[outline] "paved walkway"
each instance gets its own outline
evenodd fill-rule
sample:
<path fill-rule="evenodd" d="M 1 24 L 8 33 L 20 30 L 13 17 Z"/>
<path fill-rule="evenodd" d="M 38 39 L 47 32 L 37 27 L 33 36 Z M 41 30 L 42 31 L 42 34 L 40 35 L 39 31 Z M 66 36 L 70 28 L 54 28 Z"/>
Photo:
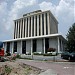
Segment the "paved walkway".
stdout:
<path fill-rule="evenodd" d="M 20 59 L 18 60 L 17 61 L 17 62 L 21 62 L 35 67 L 45 70 L 51 69 L 52 70 L 59 75 L 75 75 L 75 64 L 70 64 L 72 63 L 66 64 L 68 63 L 58 63 L 50 62 L 50 63 L 45 61 L 41 61 L 29 60 Z"/>

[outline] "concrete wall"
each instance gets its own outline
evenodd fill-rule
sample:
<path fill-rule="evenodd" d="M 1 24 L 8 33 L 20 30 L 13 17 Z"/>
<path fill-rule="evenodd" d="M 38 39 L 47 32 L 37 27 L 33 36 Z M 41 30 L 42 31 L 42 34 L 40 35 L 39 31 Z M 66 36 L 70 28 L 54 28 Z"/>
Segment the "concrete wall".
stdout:
<path fill-rule="evenodd" d="M 26 52 L 27 52 L 31 53 L 31 40 L 26 40 Z"/>
<path fill-rule="evenodd" d="M 58 27 L 56 26 L 58 26 L 56 22 L 55 21 L 53 16 L 50 16 L 50 33 L 53 34 L 58 33 Z"/>
<path fill-rule="evenodd" d="M 57 38 L 50 38 L 49 41 L 49 48 L 56 48 L 54 49 L 58 50 L 58 43 Z"/>
<path fill-rule="evenodd" d="M 42 39 L 37 39 L 37 52 L 43 52 L 42 41 Z"/>
<path fill-rule="evenodd" d="M 21 41 L 17 41 L 17 53 L 23 54 L 22 53 L 22 45 Z"/>

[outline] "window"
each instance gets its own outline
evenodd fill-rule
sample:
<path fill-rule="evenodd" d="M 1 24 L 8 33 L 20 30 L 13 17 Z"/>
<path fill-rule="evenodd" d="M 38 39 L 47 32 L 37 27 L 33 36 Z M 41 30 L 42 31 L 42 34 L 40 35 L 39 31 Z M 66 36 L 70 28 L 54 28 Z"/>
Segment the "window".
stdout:
<path fill-rule="evenodd" d="M 24 38 L 25 36 L 25 18 L 24 20 Z"/>
<path fill-rule="evenodd" d="M 27 20 L 27 26 L 26 37 L 28 37 L 28 17 Z"/>
<path fill-rule="evenodd" d="M 14 42 L 14 52 L 17 52 L 17 42 Z"/>
<path fill-rule="evenodd" d="M 36 37 L 37 35 L 37 15 L 36 18 L 35 22 L 36 20 Z"/>
<path fill-rule="evenodd" d="M 29 27 L 30 25 L 29 30 L 29 38 L 31 35 L 31 16 L 30 18 L 30 23 Z"/>
<path fill-rule="evenodd" d="M 39 36 L 40 34 L 40 14 L 39 16 Z"/>
<path fill-rule="evenodd" d="M 44 36 L 44 14 L 42 14 L 42 32 Z"/>
<path fill-rule="evenodd" d="M 46 35 L 48 35 L 48 28 L 47 17 L 47 13 L 45 14 L 46 18 Z"/>
<path fill-rule="evenodd" d="M 32 22 L 33 20 L 32 25 L 32 36 L 34 36 L 34 17 L 33 15 Z"/>
<path fill-rule="evenodd" d="M 15 40 L 16 28 L 16 22 L 15 20 L 14 32 L 14 38 Z"/>

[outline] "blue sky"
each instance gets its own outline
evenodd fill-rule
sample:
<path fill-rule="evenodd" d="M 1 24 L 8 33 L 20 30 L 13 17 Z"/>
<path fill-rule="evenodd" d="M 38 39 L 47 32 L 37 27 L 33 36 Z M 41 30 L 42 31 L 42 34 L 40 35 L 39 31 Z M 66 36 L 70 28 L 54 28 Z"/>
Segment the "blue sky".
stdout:
<path fill-rule="evenodd" d="M 69 27 L 71 27 L 71 25 L 75 22 L 74 17 L 75 19 L 75 15 L 74 6 L 75 0 L 0 0 L 0 41 L 6 40 L 13 39 L 14 25 L 13 19 L 14 20 L 23 16 L 23 14 L 28 13 L 26 12 L 31 12 L 36 10 L 41 9 L 42 11 L 49 10 L 52 12 L 58 21 L 59 22 L 58 26 L 59 30 L 59 34 L 62 34 L 65 38 L 68 31 Z"/>

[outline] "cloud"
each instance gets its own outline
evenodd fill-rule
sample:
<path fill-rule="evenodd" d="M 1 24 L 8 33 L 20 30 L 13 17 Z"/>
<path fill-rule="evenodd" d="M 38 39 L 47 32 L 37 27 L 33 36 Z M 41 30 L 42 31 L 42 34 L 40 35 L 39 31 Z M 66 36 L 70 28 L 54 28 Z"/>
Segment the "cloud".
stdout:
<path fill-rule="evenodd" d="M 34 6 L 35 4 L 36 6 L 37 0 L 13 0 L 13 2 L 9 2 L 9 0 L 5 0 L 7 1 L 2 1 L 0 4 L 0 32 L 1 36 L 0 34 L 0 40 L 4 40 L 5 38 L 5 40 L 11 38 L 13 38 L 14 25 L 13 20 L 14 20 L 21 17 L 23 14 L 24 13 L 29 9 L 26 8 Z M 7 36 L 5 35 L 8 34 Z M 9 7 L 9 5 L 10 5 L 10 6 Z"/>
<path fill-rule="evenodd" d="M 65 36 L 66 35 L 69 28 L 74 22 L 74 1 L 72 0 L 60 0 L 58 5 L 54 5 L 50 2 L 43 1 L 43 2 L 39 4 L 40 8 L 40 9 L 45 10 L 51 10 L 54 15 L 58 20 L 59 24 L 59 32 L 63 34 Z M 63 32 L 63 30 L 64 30 L 64 31 Z"/>

